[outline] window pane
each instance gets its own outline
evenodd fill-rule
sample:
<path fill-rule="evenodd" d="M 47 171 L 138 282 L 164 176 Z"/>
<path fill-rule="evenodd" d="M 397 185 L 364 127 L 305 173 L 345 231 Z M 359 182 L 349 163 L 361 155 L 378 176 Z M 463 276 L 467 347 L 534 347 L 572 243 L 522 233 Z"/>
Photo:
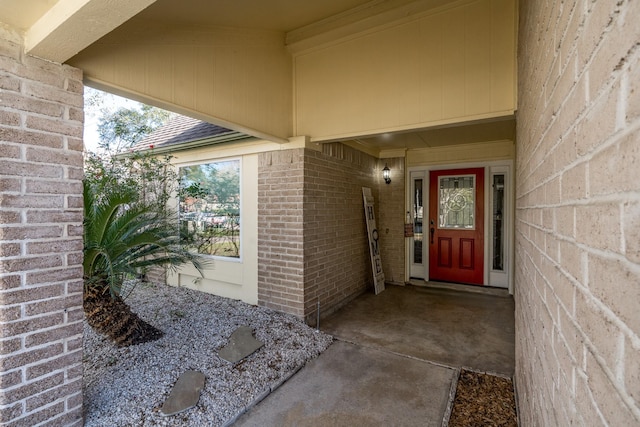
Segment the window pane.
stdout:
<path fill-rule="evenodd" d="M 439 228 L 464 229 L 475 229 L 475 175 L 468 175 L 466 176 L 445 176 L 439 177 Z"/>
<path fill-rule="evenodd" d="M 493 270 L 502 271 L 504 270 L 504 222 L 503 218 L 504 208 L 504 175 L 494 175 L 492 184 L 493 186 L 493 242 Z"/>
<path fill-rule="evenodd" d="M 202 254 L 236 258 L 240 257 L 240 160 L 231 160 L 184 167 L 180 168 L 179 212 L 181 231 L 185 243 L 195 251 Z"/>
<path fill-rule="evenodd" d="M 423 255 L 422 251 L 423 247 L 423 197 L 422 195 L 423 179 L 415 179 L 414 182 L 413 207 L 414 229 L 414 234 L 413 238 L 414 244 L 413 264 L 423 264 Z"/>

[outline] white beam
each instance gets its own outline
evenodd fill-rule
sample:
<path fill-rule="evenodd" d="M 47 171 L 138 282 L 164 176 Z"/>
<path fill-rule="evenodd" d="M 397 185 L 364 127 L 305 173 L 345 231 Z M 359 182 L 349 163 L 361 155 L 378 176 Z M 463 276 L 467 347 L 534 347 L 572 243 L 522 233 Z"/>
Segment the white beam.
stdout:
<path fill-rule="evenodd" d="M 29 29 L 26 34 L 26 49 L 28 54 L 60 63 L 64 62 L 144 9 L 157 0 L 60 0 Z"/>

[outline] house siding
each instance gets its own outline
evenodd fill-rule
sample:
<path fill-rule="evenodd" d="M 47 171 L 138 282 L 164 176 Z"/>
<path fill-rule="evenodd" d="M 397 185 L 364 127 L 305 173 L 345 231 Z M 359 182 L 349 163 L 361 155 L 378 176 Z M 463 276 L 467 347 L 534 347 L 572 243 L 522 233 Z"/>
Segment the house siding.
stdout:
<path fill-rule="evenodd" d="M 638 425 L 640 421 L 640 253 L 640 86 L 640 28 L 637 24 L 640 2 L 630 1 L 542 1 L 530 2 L 520 1 L 519 68 L 519 105 L 517 118 L 515 319 L 516 327 L 516 385 L 522 425 Z"/>
<path fill-rule="evenodd" d="M 82 73 L 78 69 L 37 59 L 23 54 L 23 41 L 20 35 L 6 28 L 0 28 L 0 335 L 0 424 L 8 426 L 35 425 L 41 423 L 51 425 L 82 425 L 82 343 L 83 323 L 82 294 L 82 233 L 83 207 L 82 203 L 83 95 Z"/>

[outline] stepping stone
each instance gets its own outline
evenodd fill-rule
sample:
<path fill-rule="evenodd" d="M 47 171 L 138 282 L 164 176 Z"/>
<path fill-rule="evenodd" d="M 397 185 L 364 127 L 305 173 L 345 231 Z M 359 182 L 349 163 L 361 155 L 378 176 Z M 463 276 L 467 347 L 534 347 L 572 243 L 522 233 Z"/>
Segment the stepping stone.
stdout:
<path fill-rule="evenodd" d="M 232 334 L 227 345 L 221 349 L 218 353 L 220 357 L 234 364 L 253 353 L 265 344 L 253 337 L 253 330 L 247 326 L 239 326 Z"/>
<path fill-rule="evenodd" d="M 160 410 L 161 415 L 168 416 L 180 413 L 194 407 L 198 403 L 202 389 L 204 388 L 205 380 L 204 374 L 198 371 L 188 370 L 181 374 Z"/>

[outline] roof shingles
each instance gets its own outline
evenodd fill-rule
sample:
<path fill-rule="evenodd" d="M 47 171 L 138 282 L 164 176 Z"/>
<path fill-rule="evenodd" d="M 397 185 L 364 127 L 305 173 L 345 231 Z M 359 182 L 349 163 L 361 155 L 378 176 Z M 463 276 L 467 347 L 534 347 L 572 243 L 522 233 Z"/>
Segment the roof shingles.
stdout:
<path fill-rule="evenodd" d="M 139 142 L 132 146 L 132 151 L 139 151 L 175 145 L 222 136 L 226 134 L 237 136 L 240 133 L 213 124 L 186 116 L 178 115 L 167 123 L 149 134 Z"/>

